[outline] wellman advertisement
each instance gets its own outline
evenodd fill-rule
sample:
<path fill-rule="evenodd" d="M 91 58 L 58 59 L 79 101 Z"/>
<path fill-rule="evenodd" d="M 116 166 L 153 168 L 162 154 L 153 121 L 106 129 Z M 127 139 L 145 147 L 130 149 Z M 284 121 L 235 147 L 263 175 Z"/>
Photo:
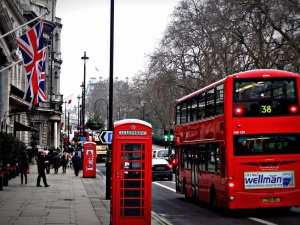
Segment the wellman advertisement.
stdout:
<path fill-rule="evenodd" d="M 257 189 L 278 188 L 295 188 L 294 171 L 278 171 L 274 172 L 244 172 L 244 183 L 245 189 Z"/>

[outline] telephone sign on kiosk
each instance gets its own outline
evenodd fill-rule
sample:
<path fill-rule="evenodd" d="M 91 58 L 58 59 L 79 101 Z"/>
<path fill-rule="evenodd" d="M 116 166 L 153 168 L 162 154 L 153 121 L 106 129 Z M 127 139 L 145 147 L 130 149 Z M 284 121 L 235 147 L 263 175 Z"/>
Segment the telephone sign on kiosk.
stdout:
<path fill-rule="evenodd" d="M 112 176 L 111 209 L 111 225 L 130 225 L 134 224 L 145 225 L 151 225 L 152 188 L 152 125 L 144 121 L 133 119 L 126 119 L 114 123 L 112 149 L 113 153 Z"/>

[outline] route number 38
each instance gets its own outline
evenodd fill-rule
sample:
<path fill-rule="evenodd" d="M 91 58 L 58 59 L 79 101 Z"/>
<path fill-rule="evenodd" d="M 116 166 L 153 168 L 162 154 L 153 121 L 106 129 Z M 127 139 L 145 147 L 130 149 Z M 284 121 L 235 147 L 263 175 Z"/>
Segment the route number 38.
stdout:
<path fill-rule="evenodd" d="M 261 113 L 266 114 L 271 113 L 272 112 L 272 108 L 271 105 L 261 105 Z"/>

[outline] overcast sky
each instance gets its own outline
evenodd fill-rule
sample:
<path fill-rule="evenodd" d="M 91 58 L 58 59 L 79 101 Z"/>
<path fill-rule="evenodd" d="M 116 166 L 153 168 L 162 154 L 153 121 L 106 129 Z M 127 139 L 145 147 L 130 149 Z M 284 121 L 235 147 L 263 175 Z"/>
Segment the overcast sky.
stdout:
<path fill-rule="evenodd" d="M 110 38 L 110 8 L 111 0 L 58 0 L 56 8 L 56 16 L 60 18 L 63 26 L 61 40 L 61 48 L 63 64 L 61 70 L 61 93 L 66 97 L 73 94 L 73 102 L 77 103 L 77 96 L 83 92 L 80 86 L 83 81 L 84 62 L 81 59 L 85 50 L 89 59 L 86 65 L 86 83 L 88 83 L 91 77 L 96 77 L 98 82 L 100 76 L 104 79 L 109 78 Z M 136 72 L 144 70 L 146 61 L 145 55 L 153 52 L 157 46 L 168 24 L 171 19 L 170 15 L 178 4 L 180 0 L 114 0 L 114 77 L 125 81 L 125 77 L 129 77 L 129 83 Z"/>

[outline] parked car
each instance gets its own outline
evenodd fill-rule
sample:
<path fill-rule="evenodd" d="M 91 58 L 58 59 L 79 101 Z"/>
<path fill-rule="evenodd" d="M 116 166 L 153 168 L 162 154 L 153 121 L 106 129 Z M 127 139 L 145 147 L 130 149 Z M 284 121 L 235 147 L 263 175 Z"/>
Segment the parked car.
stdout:
<path fill-rule="evenodd" d="M 158 158 L 153 158 L 152 161 L 152 179 L 153 181 L 157 179 L 162 179 L 167 178 L 170 182 L 173 178 L 173 171 L 172 167 L 168 162 L 167 160 Z"/>

